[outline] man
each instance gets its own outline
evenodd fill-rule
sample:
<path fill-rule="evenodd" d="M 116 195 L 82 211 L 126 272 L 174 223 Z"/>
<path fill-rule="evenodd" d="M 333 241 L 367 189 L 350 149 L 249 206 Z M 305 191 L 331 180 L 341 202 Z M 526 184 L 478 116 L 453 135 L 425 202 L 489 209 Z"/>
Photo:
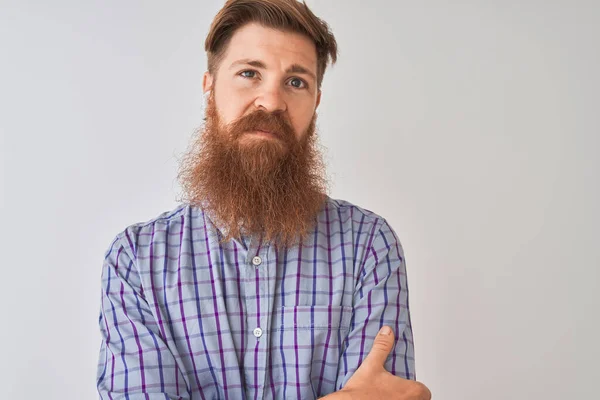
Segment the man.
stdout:
<path fill-rule="evenodd" d="M 207 95 L 206 123 L 181 164 L 180 179 L 185 194 L 183 204 L 148 221 L 131 225 L 117 235 L 106 253 L 103 269 L 100 326 L 102 335 L 97 384 L 101 399 L 287 399 L 351 399 L 430 399 L 428 388 L 415 381 L 414 350 L 403 249 L 385 218 L 350 203 L 327 197 L 323 163 L 315 143 L 316 110 L 321 98 L 321 84 L 327 64 L 337 60 L 337 44 L 326 23 L 316 17 L 305 4 L 290 0 L 229 0 L 215 17 L 205 44 L 209 65 L 202 84 Z"/>

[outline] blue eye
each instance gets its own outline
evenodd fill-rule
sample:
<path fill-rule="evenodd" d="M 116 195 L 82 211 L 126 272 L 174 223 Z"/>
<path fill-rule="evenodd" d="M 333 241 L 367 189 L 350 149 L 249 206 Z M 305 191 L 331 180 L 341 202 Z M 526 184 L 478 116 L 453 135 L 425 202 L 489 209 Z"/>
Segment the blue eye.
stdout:
<path fill-rule="evenodd" d="M 246 76 L 243 74 L 248 73 L 254 74 L 257 72 L 253 70 L 245 70 L 240 73 L 240 75 L 246 78 L 252 78 L 255 76 Z"/>
<path fill-rule="evenodd" d="M 306 82 L 302 79 L 295 77 L 291 79 L 290 79 L 289 83 L 291 83 L 291 86 L 296 89 L 307 89 L 308 86 Z M 253 70 L 244 70 L 237 74 L 240 76 L 247 79 L 255 79 L 257 76 L 257 71 Z"/>

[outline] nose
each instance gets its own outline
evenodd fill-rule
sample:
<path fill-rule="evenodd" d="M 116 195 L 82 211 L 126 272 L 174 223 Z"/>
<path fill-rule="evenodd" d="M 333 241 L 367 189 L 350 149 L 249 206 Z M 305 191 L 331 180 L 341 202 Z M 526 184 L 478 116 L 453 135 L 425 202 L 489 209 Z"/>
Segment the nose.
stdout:
<path fill-rule="evenodd" d="M 280 111 L 286 111 L 287 107 L 286 103 L 280 88 L 265 88 L 257 97 L 255 101 L 255 107 L 260 108 L 270 113 Z"/>

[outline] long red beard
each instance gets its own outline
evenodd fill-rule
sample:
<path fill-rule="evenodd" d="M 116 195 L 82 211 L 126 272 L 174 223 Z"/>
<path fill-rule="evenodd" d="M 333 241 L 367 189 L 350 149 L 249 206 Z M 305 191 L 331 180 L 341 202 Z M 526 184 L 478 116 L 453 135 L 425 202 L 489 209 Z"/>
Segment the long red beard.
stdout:
<path fill-rule="evenodd" d="M 242 229 L 245 235 L 258 235 L 277 246 L 291 246 L 305 238 L 315 226 L 317 215 L 324 205 L 328 186 L 323 159 L 316 143 L 316 112 L 301 140 L 297 139 L 292 128 L 280 113 L 265 113 L 259 110 L 237 120 L 226 126 L 221 123 L 214 99 L 214 90 L 208 100 L 205 125 L 183 158 L 178 176 L 183 192 L 182 200 L 203 208 L 224 234 L 222 242 L 241 237 Z M 248 137 L 251 131 L 261 129 L 276 133 L 278 140 Z"/>

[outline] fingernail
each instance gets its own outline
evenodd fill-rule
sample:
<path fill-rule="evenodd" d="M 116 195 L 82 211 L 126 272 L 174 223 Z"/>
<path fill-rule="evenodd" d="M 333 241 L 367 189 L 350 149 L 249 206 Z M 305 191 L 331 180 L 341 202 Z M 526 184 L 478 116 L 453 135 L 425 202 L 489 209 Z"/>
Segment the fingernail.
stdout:
<path fill-rule="evenodd" d="M 379 333 L 382 335 L 389 335 L 391 332 L 391 328 L 387 326 L 383 326 L 385 327 L 382 327 Z"/>

